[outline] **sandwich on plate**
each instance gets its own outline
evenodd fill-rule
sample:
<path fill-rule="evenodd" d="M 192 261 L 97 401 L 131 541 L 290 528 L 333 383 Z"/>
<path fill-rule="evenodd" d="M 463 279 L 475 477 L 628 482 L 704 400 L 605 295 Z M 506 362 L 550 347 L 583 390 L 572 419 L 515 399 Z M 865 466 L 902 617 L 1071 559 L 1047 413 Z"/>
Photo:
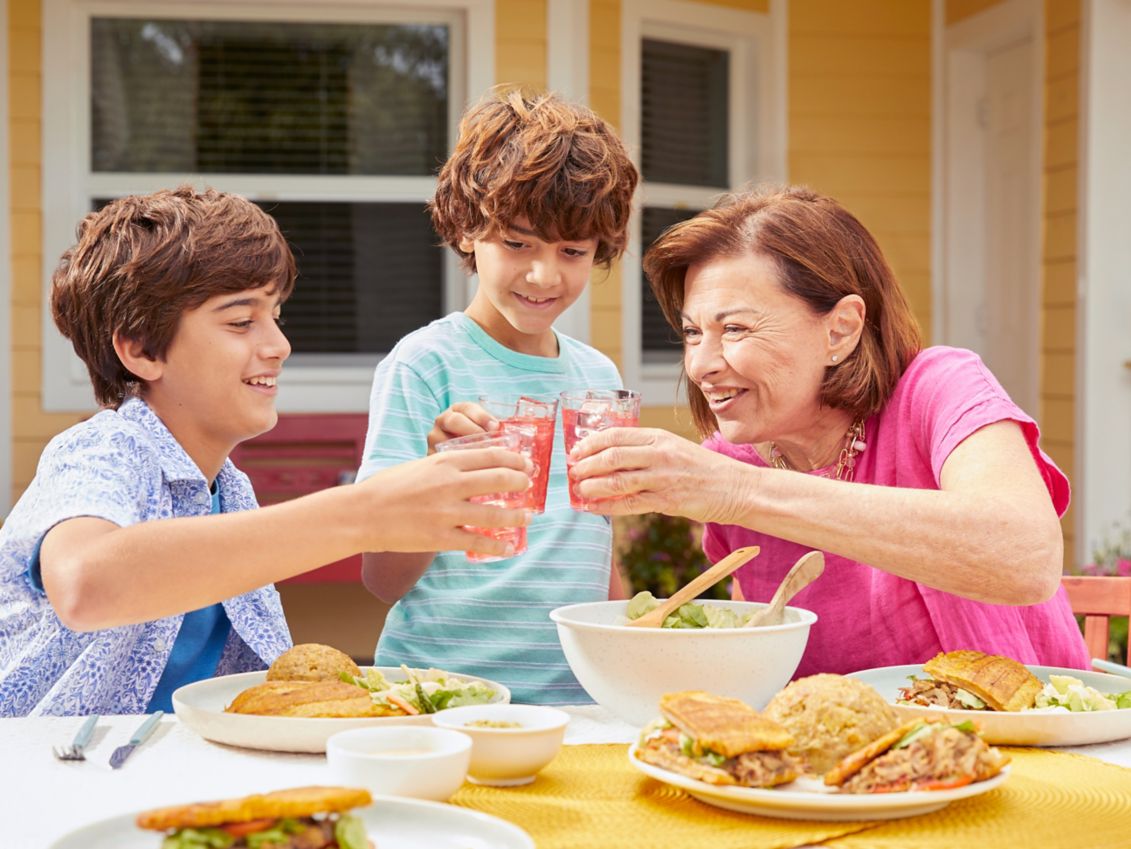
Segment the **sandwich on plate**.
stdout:
<path fill-rule="evenodd" d="M 1036 698 L 1042 689 L 1042 682 L 1025 666 L 1010 658 L 969 650 L 960 650 L 939 654 L 924 664 L 924 671 L 931 677 L 924 679 L 912 678 L 912 684 L 901 689 L 897 701 L 906 704 L 967 710 L 1019 711 L 1033 708 Z"/>
<path fill-rule="evenodd" d="M 877 793 L 952 789 L 996 776 L 1010 760 L 1007 755 L 985 743 L 969 721 L 954 725 L 945 722 L 920 720 L 907 723 L 845 758 L 824 776 L 825 784 L 838 787 L 845 793 Z"/>
<path fill-rule="evenodd" d="M 749 787 L 770 787 L 794 781 L 798 774 L 798 763 L 786 750 L 795 742 L 792 735 L 781 725 L 764 717 L 740 700 L 699 691 L 684 691 L 665 694 L 660 701 L 661 718 L 649 724 L 643 731 L 635 755 L 642 761 L 714 785 L 735 785 Z"/>
<path fill-rule="evenodd" d="M 226 800 L 190 804 L 150 810 L 137 815 L 137 824 L 140 828 L 159 831 L 165 834 L 161 849 L 374 849 L 361 820 L 346 811 L 371 804 L 370 793 L 363 789 L 322 786 L 309 786 Z"/>

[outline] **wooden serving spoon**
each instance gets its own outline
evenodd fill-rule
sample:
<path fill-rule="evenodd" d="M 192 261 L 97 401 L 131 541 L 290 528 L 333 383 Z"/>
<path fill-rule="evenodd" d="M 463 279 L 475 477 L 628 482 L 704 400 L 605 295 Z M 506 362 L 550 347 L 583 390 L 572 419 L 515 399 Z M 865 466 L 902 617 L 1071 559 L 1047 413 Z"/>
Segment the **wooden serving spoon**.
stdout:
<path fill-rule="evenodd" d="M 820 551 L 810 551 L 800 557 L 791 568 L 776 590 L 768 606 L 753 612 L 744 627 L 755 627 L 782 624 L 784 607 L 798 592 L 807 586 L 822 574 L 825 564 L 824 554 Z"/>
<path fill-rule="evenodd" d="M 757 545 L 737 549 L 733 552 L 693 579 L 652 610 L 638 618 L 628 622 L 630 626 L 645 627 L 660 627 L 669 614 L 685 603 L 695 598 L 708 588 L 729 575 L 741 566 L 758 555 L 761 550 Z"/>

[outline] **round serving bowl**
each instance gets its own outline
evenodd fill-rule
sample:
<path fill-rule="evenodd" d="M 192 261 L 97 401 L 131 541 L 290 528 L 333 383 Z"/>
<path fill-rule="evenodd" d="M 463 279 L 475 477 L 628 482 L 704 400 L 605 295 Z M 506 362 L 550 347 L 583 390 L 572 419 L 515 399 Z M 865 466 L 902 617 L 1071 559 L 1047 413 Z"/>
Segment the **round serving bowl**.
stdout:
<path fill-rule="evenodd" d="M 786 607 L 782 625 L 747 628 L 665 629 L 630 626 L 626 616 L 627 601 L 608 601 L 570 605 L 550 611 L 566 658 L 577 680 L 595 701 L 629 723 L 641 727 L 658 715 L 658 701 L 664 693 L 685 690 L 699 690 L 739 698 L 759 710 L 789 681 L 799 664 L 817 614 L 800 608 Z M 742 619 L 755 609 L 767 607 L 764 603 L 708 600 L 702 603 L 731 609 Z"/>
<path fill-rule="evenodd" d="M 424 726 L 360 728 L 336 733 L 327 739 L 326 754 L 330 771 L 343 785 L 363 787 L 378 795 L 408 796 L 421 799 L 446 802 L 465 781 L 471 756 L 472 737 L 453 730 Z"/>
<path fill-rule="evenodd" d="M 570 717 L 563 711 L 546 706 L 511 704 L 491 704 L 452 708 L 432 715 L 432 721 L 436 726 L 466 734 L 473 740 L 467 779 L 472 783 L 494 786 L 516 786 L 531 783 L 539 771 L 553 760 L 561 746 Z"/>

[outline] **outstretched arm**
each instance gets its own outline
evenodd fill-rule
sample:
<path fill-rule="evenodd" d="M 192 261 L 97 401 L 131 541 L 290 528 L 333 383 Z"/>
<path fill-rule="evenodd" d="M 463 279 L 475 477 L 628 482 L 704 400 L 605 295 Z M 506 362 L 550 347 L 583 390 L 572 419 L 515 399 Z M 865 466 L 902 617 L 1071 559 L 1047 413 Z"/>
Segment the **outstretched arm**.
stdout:
<path fill-rule="evenodd" d="M 503 555 L 501 542 L 463 530 L 463 525 L 508 526 L 526 524 L 525 511 L 472 503 L 467 499 L 492 492 L 521 490 L 529 484 L 523 456 L 511 452 L 489 449 L 440 455 L 388 468 L 361 483 L 337 487 L 262 509 L 228 514 L 152 521 L 123 527 L 99 518 L 79 517 L 60 522 L 45 535 L 39 555 L 44 588 L 63 624 L 75 631 L 88 631 L 147 621 L 203 607 L 365 550 L 406 551 L 463 549 Z"/>
<path fill-rule="evenodd" d="M 1050 598 L 1058 586 L 1063 564 L 1063 541 L 1058 518 L 1018 424 L 1004 420 L 976 431 L 953 450 L 941 470 L 939 491 L 843 482 L 741 463 L 658 429 L 612 429 L 589 436 L 579 447 L 573 472 L 585 497 L 608 499 L 591 509 L 617 515 L 653 512 L 681 515 L 701 521 L 737 525 L 844 556 L 934 588 L 979 601 L 1002 604 L 1034 604 Z"/>

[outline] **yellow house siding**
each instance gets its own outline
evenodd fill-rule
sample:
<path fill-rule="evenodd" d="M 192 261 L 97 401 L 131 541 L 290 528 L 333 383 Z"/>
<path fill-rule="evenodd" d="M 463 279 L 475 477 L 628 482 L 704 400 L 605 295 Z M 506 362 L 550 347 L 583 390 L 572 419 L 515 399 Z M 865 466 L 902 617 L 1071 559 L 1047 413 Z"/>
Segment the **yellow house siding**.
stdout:
<path fill-rule="evenodd" d="M 496 0 L 495 6 L 496 62 L 496 79 L 501 83 L 521 83 L 537 89 L 545 89 L 547 85 L 547 12 L 545 0 Z M 471 92 L 472 100 L 481 96 L 482 92 Z"/>
<path fill-rule="evenodd" d="M 41 5 L 39 0 L 23 0 L 9 4 L 10 201 L 12 258 L 11 319 L 12 335 L 12 499 L 13 503 L 31 481 L 42 449 L 52 436 L 79 420 L 76 414 L 51 414 L 43 412 L 40 388 L 40 366 L 42 347 L 41 323 L 43 304 L 41 272 L 42 265 L 41 156 L 41 96 L 42 74 L 41 51 Z"/>
<path fill-rule="evenodd" d="M 905 288 L 925 332 L 929 332 L 931 313 L 930 245 L 931 115 L 931 4 L 926 0 L 869 0 L 848 4 L 832 0 L 796 0 L 789 5 L 788 79 L 789 93 L 789 179 L 836 197 L 872 231 Z"/>
<path fill-rule="evenodd" d="M 1079 100 L 1080 0 L 1045 0 L 1045 88 L 1044 109 L 1042 299 L 1040 411 L 1044 448 L 1072 480 L 1076 442 L 1075 417 L 1076 393 L 1076 294 Z M 1074 515 L 1071 507 L 1062 521 L 1065 540 L 1065 564 L 1070 568 L 1075 565 Z"/>

